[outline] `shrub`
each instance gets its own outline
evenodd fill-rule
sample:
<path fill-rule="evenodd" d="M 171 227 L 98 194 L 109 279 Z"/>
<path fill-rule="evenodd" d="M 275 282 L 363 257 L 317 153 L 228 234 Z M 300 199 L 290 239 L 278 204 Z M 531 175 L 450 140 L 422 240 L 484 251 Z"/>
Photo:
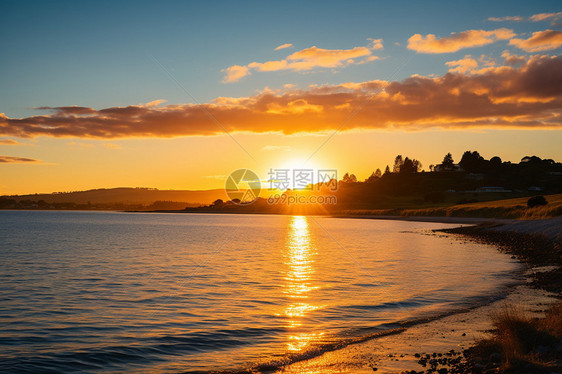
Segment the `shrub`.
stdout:
<path fill-rule="evenodd" d="M 539 196 L 535 196 L 530 198 L 527 202 L 527 206 L 530 208 L 547 205 L 548 203 L 544 196 L 540 195 Z"/>

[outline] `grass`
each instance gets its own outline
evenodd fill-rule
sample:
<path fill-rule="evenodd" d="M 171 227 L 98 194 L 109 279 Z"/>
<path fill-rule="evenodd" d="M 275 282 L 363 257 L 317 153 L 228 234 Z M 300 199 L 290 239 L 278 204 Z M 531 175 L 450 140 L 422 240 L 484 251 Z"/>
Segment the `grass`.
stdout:
<path fill-rule="evenodd" d="M 507 306 L 491 315 L 494 330 L 492 338 L 479 341 L 473 350 L 472 357 L 476 360 L 484 362 L 501 362 L 502 372 L 522 373 L 527 372 L 550 372 L 554 369 L 559 370 L 562 363 L 557 349 L 562 340 L 562 302 L 559 302 L 547 310 L 544 318 L 538 319 L 529 317 L 521 308 L 513 305 Z"/>
<path fill-rule="evenodd" d="M 359 215 L 387 215 L 410 216 L 462 217 L 495 218 L 521 219 L 525 220 L 538 219 L 543 219 L 562 216 L 562 194 L 546 195 L 545 197 L 548 202 L 546 206 L 528 208 L 527 203 L 528 197 L 500 200 L 448 206 L 417 209 L 391 209 L 346 211 L 341 214 Z"/>

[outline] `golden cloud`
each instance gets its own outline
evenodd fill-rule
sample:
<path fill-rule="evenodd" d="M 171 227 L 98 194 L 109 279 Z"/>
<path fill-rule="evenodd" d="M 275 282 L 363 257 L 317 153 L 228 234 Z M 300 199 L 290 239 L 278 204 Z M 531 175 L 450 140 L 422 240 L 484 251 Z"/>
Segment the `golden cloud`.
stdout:
<path fill-rule="evenodd" d="M 293 46 L 293 44 L 291 43 L 286 43 L 281 45 L 280 45 L 273 50 L 277 50 L 275 51 L 288 48 L 292 48 Z"/>
<path fill-rule="evenodd" d="M 0 145 L 20 145 L 23 144 L 15 140 L 11 139 L 0 139 Z"/>
<path fill-rule="evenodd" d="M 10 156 L 0 156 L 0 163 L 36 163 L 41 161 L 39 160 L 28 158 Z"/>
<path fill-rule="evenodd" d="M 501 55 L 502 58 L 504 58 L 504 62 L 508 65 L 513 66 L 521 64 L 527 61 L 527 56 L 524 56 L 512 55 L 509 50 L 504 50 Z"/>
<path fill-rule="evenodd" d="M 223 82 L 226 83 L 238 81 L 245 76 L 249 74 L 249 68 L 245 66 L 235 65 L 224 69 L 226 73 L 225 78 L 224 76 Z"/>
<path fill-rule="evenodd" d="M 408 39 L 408 48 L 419 53 L 448 53 L 455 52 L 461 49 L 482 46 L 502 40 L 510 39 L 516 35 L 512 30 L 504 28 L 489 31 L 483 30 L 469 30 L 457 33 L 453 33 L 448 37 L 438 38 L 432 34 L 424 36 L 420 34 L 416 34 Z"/>
<path fill-rule="evenodd" d="M 502 17 L 489 17 L 488 19 L 489 21 L 498 22 L 503 22 L 507 21 L 516 22 L 523 21 L 524 19 L 523 17 L 519 16 L 506 16 Z"/>
<path fill-rule="evenodd" d="M 286 70 L 297 71 L 302 71 L 311 70 L 315 68 L 339 68 L 354 64 L 361 64 L 378 58 L 372 55 L 372 50 L 378 50 L 383 48 L 383 39 L 371 39 L 371 47 L 357 47 L 350 49 L 323 49 L 315 46 L 298 51 L 281 60 L 274 60 L 261 63 L 259 62 L 252 62 L 244 66 L 236 65 L 224 69 L 225 75 L 223 82 L 228 83 L 235 82 L 250 74 L 253 71 L 266 72 Z M 275 49 L 280 49 L 281 45 Z"/>
<path fill-rule="evenodd" d="M 542 21 L 549 20 L 551 21 L 551 25 L 555 25 L 559 22 L 562 17 L 562 12 L 556 12 L 554 13 L 544 13 L 536 14 L 530 17 L 530 20 L 534 22 L 538 22 Z"/>
<path fill-rule="evenodd" d="M 22 118 L 10 118 L 0 113 L 0 135 L 25 138 L 42 136 L 107 139 L 112 138 L 194 136 L 223 134 L 223 128 L 230 132 L 248 132 L 257 133 L 276 132 L 286 134 L 324 132 L 336 129 L 347 120 L 344 130 L 361 129 L 393 129 L 416 130 L 435 127 L 457 129 L 473 127 L 488 128 L 562 128 L 562 56 L 531 56 L 519 66 L 488 66 L 470 74 L 451 72 L 439 77 L 413 76 L 404 80 L 391 82 L 378 80 L 274 91 L 265 91 L 253 96 L 233 98 L 218 98 L 210 103 L 156 106 L 133 105 L 125 107 L 112 107 L 98 110 L 84 107 L 46 107 L 51 113 Z"/>
<path fill-rule="evenodd" d="M 534 52 L 552 50 L 559 48 L 562 44 L 562 31 L 550 30 L 545 30 L 543 31 L 534 32 L 530 38 L 526 39 L 519 39 L 517 38 L 510 40 L 510 44 L 529 52 Z"/>
<path fill-rule="evenodd" d="M 455 72 L 464 74 L 474 70 L 478 68 L 478 62 L 469 55 L 466 55 L 464 58 L 459 60 L 446 62 L 446 65 L 451 67 L 450 72 Z"/>

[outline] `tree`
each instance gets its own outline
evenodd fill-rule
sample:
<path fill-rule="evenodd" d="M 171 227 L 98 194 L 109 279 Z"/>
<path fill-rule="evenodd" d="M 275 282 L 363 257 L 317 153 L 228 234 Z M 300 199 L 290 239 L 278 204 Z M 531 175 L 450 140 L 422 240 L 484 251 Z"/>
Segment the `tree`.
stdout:
<path fill-rule="evenodd" d="M 384 175 L 390 174 L 391 172 L 388 164 L 385 169 Z"/>
<path fill-rule="evenodd" d="M 451 153 L 447 153 L 444 158 L 442 162 L 442 165 L 444 169 L 453 169 L 454 165 L 454 161 L 452 156 Z"/>
<path fill-rule="evenodd" d="M 497 168 L 501 167 L 502 163 L 502 161 L 500 157 L 499 156 L 495 156 L 490 159 L 490 164 L 493 168 Z"/>
<path fill-rule="evenodd" d="M 367 183 L 373 183 L 380 179 L 382 175 L 381 171 L 378 167 L 376 170 L 376 171 L 371 174 L 365 181 Z"/>
<path fill-rule="evenodd" d="M 218 207 L 219 207 L 223 206 L 224 202 L 222 199 L 218 199 L 213 202 L 213 206 Z"/>
<path fill-rule="evenodd" d="M 463 155 L 461 160 L 459 163 L 462 168 L 468 172 L 481 172 L 485 170 L 486 164 L 486 160 L 476 151 L 472 152 L 467 150 Z"/>
<path fill-rule="evenodd" d="M 542 160 L 540 157 L 534 155 L 532 156 L 526 156 L 521 159 L 521 163 L 536 164 L 540 164 Z"/>
<path fill-rule="evenodd" d="M 377 177 L 376 177 L 374 172 L 364 181 L 367 183 L 374 183 L 377 179 Z"/>
<path fill-rule="evenodd" d="M 395 159 L 393 169 L 393 173 L 397 173 L 401 171 L 400 170 L 404 162 L 402 155 L 397 155 Z"/>
<path fill-rule="evenodd" d="M 400 174 L 407 173 L 415 173 L 421 170 L 422 166 L 422 164 L 417 160 L 406 157 L 403 161 L 403 163 L 399 170 Z"/>
<path fill-rule="evenodd" d="M 355 175 L 353 174 L 346 173 L 343 178 L 342 181 L 344 183 L 356 183 L 357 181 L 357 179 Z"/>

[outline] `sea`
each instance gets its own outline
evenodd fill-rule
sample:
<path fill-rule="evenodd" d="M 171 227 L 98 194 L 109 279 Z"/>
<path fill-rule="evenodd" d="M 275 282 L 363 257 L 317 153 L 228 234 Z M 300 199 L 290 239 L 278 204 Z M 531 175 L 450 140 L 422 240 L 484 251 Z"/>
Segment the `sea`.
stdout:
<path fill-rule="evenodd" d="M 440 223 L 302 216 L 226 214 L 177 214 L 65 211 L 0 211 L 0 373 L 198 373 L 280 369 L 285 365 L 378 336 L 385 332 L 501 298 L 513 283 L 522 265 L 492 246 L 471 241 L 435 230 L 459 226 Z"/>

